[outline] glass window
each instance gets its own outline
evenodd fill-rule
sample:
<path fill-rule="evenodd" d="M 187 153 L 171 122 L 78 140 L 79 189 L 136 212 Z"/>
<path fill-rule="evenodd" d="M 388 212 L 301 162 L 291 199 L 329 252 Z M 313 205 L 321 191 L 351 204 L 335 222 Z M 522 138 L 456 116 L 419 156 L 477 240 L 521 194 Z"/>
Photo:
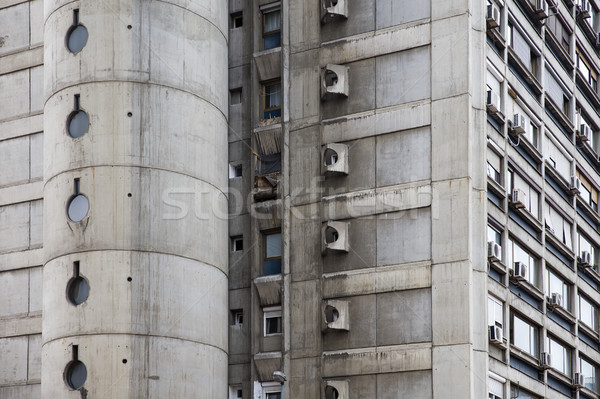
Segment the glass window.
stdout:
<path fill-rule="evenodd" d="M 263 309 L 264 315 L 264 336 L 280 335 L 282 332 L 282 316 L 281 307 L 272 307 Z"/>
<path fill-rule="evenodd" d="M 577 177 L 581 180 L 581 187 L 579 195 L 588 205 L 590 205 L 593 210 L 598 211 L 598 191 L 589 179 L 578 170 L 576 172 Z"/>
<path fill-rule="evenodd" d="M 511 398 L 516 399 L 538 399 L 539 397 L 526 391 L 525 391 L 519 387 L 517 383 L 511 383 L 510 394 L 511 392 Z"/>
<path fill-rule="evenodd" d="M 503 303 L 498 299 L 492 296 L 488 296 L 488 326 L 497 326 L 501 328 L 503 327 Z"/>
<path fill-rule="evenodd" d="M 280 231 L 275 233 L 265 234 L 264 237 L 264 275 L 281 274 L 281 258 L 282 250 L 281 239 L 281 235 Z"/>
<path fill-rule="evenodd" d="M 597 254 L 597 246 L 590 241 L 586 236 L 578 232 L 577 234 L 578 246 L 578 250 L 579 250 L 578 254 L 581 258 L 584 251 L 590 253 L 591 262 L 591 266 L 595 268 L 597 267 L 597 262 L 596 258 Z"/>
<path fill-rule="evenodd" d="M 274 11 L 263 12 L 263 42 L 265 50 L 280 47 L 281 45 L 281 19 L 280 10 L 272 10 Z"/>
<path fill-rule="evenodd" d="M 579 295 L 578 301 L 579 303 L 579 320 L 595 331 L 598 331 L 598 309 L 596 305 L 585 297 L 586 296 Z"/>
<path fill-rule="evenodd" d="M 539 218 L 539 193 L 528 184 L 526 180 L 512 170 L 509 170 L 509 177 L 511 193 L 515 189 L 520 189 L 525 195 L 524 206 L 525 204 L 525 209 L 529 211 L 535 218 Z"/>
<path fill-rule="evenodd" d="M 510 340 L 511 344 L 537 358 L 539 355 L 539 329 L 515 314 L 512 314 L 511 321 L 511 329 Z"/>
<path fill-rule="evenodd" d="M 281 117 L 281 86 L 280 82 L 275 82 L 271 83 L 263 84 L 263 120 L 277 118 Z"/>
<path fill-rule="evenodd" d="M 571 355 L 572 351 L 570 348 L 551 337 L 547 337 L 547 345 L 548 351 L 551 356 L 550 362 L 551 367 L 570 377 L 571 377 L 572 363 L 572 359 Z"/>
<path fill-rule="evenodd" d="M 538 260 L 526 250 L 510 238 L 508 240 L 506 253 L 507 257 L 507 264 L 510 268 L 514 268 L 514 262 L 521 262 L 527 265 L 527 281 L 531 284 L 540 289 L 540 282 L 538 266 Z"/>
<path fill-rule="evenodd" d="M 584 386 L 589 389 L 597 393 L 598 393 L 598 385 L 596 377 L 598 373 L 598 367 L 589 361 L 583 358 L 580 358 L 580 365 L 579 369 L 584 378 Z"/>
<path fill-rule="evenodd" d="M 488 377 L 489 399 L 504 399 L 504 381 L 494 375 L 490 373 Z"/>
<path fill-rule="evenodd" d="M 487 175 L 495 181 L 501 185 L 501 158 L 497 153 L 490 149 L 488 149 L 487 156 Z"/>
<path fill-rule="evenodd" d="M 555 236 L 564 244 L 568 247 L 572 249 L 572 240 L 571 233 L 572 227 L 571 223 L 567 220 L 557 211 L 546 202 L 546 213 L 545 222 L 546 226 L 550 232 Z"/>
<path fill-rule="evenodd" d="M 571 310 L 571 304 L 570 300 L 571 286 L 565 282 L 557 275 L 551 270 L 547 268 L 544 278 L 544 286 L 546 289 L 546 294 L 549 298 L 554 293 L 561 294 L 563 303 L 562 307 L 568 310 Z"/>
<path fill-rule="evenodd" d="M 490 242 L 490 241 L 495 242 L 500 245 L 501 245 L 501 232 L 499 231 L 495 228 L 488 224 L 487 231 L 487 241 Z"/>

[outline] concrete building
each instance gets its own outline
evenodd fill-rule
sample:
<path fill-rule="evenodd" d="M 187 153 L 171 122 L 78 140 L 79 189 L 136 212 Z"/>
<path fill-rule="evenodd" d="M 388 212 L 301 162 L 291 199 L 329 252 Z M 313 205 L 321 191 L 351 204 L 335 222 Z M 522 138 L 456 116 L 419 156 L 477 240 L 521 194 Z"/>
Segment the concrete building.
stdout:
<path fill-rule="evenodd" d="M 600 398 L 599 274 L 600 106 L 597 77 L 600 67 L 600 3 L 595 0 L 290 0 L 102 1 L 0 0 L 0 398 L 7 398 L 425 398 Z"/>

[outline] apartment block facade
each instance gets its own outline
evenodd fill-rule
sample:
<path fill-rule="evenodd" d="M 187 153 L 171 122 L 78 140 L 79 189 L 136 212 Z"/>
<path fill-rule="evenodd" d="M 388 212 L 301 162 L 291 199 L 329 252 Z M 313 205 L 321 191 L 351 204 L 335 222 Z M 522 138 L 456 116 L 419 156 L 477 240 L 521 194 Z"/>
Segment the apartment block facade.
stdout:
<path fill-rule="evenodd" d="M 102 1 L 0 0 L 0 398 L 399 398 L 599 398 L 600 337 L 598 328 L 599 284 L 600 96 L 597 83 L 600 64 L 600 4 L 593 0 L 288 0 Z"/>

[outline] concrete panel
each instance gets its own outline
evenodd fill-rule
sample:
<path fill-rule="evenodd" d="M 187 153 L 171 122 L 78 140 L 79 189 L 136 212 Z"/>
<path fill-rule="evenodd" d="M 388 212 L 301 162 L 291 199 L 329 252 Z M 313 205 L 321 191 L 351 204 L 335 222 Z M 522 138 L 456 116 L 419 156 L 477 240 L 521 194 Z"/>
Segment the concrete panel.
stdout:
<path fill-rule="evenodd" d="M 369 218 L 361 218 L 359 219 L 352 219 L 349 224 L 349 242 L 350 248 L 348 253 L 336 252 L 329 251 L 323 258 L 323 270 L 325 273 L 359 269 L 373 267 L 376 261 L 376 223 L 375 219 Z"/>
<path fill-rule="evenodd" d="M 320 374 L 321 360 L 320 356 L 311 358 L 293 359 L 291 361 L 292 376 L 289 380 L 288 387 L 286 389 L 285 396 L 289 398 L 320 398 L 321 380 Z"/>
<path fill-rule="evenodd" d="M 431 226 L 431 208 L 422 208 L 421 209 L 378 215 L 377 218 L 377 266 L 405 263 L 431 259 L 431 245 L 432 241 Z"/>
<path fill-rule="evenodd" d="M 431 341 L 431 289 L 420 289 L 379 294 L 377 297 L 377 345 L 391 345 Z"/>
<path fill-rule="evenodd" d="M 471 181 L 467 179 L 456 179 L 433 184 L 432 215 L 432 239 L 435 244 L 432 249 L 433 263 L 459 261 L 469 257 L 469 251 L 471 235 L 470 223 L 472 218 L 471 187 Z"/>
<path fill-rule="evenodd" d="M 323 334 L 323 350 L 329 351 L 376 346 L 376 310 L 376 295 L 365 295 L 367 296 L 352 297 L 348 299 L 349 318 L 350 331 L 329 331 Z"/>
<path fill-rule="evenodd" d="M 352 394 L 351 398 L 352 397 L 361 398 L 377 398 L 377 375 L 359 375 L 345 378 L 340 376 L 340 379 L 348 380 L 349 384 L 349 390 Z"/>
<path fill-rule="evenodd" d="M 376 137 L 376 142 L 377 186 L 383 186 L 429 179 L 431 176 L 431 150 L 430 145 L 431 135 L 429 126 L 424 128 L 384 135 Z"/>
<path fill-rule="evenodd" d="M 27 317 L 9 318 L 4 318 L 0 324 L 0 336 L 5 337 L 22 336 L 32 334 L 39 334 L 42 330 L 42 315 L 38 311 L 37 315 Z"/>
<path fill-rule="evenodd" d="M 14 386 L 4 387 L 0 387 L 0 397 L 4 399 L 12 399 L 35 398 L 41 398 L 41 384 L 34 384 L 32 385 Z"/>
<path fill-rule="evenodd" d="M 0 352 L 2 355 L 2 360 L 0 363 L 0 384 L 3 385 L 24 383 L 27 381 L 28 347 L 28 336 L 21 336 L 23 337 L 3 338 L 0 339 Z"/>
<path fill-rule="evenodd" d="M 354 0 L 348 2 L 348 19 L 342 19 L 322 25 L 321 28 L 321 41 L 330 41 L 365 32 L 373 31 L 375 28 L 375 2 L 368 0 Z"/>
<path fill-rule="evenodd" d="M 320 86 L 320 74 L 319 65 L 307 68 L 299 69 L 295 69 L 291 71 L 290 84 L 290 117 L 298 122 L 305 118 L 314 117 L 318 115 L 320 102 L 319 98 Z M 334 98 L 332 101 L 336 101 Z"/>
<path fill-rule="evenodd" d="M 301 326 L 301 328 L 292 328 L 290 336 L 292 352 L 291 355 L 294 358 L 315 356 L 319 356 L 321 352 L 321 302 L 319 293 L 320 285 L 316 279 L 312 281 L 293 283 L 291 297 L 291 326 Z"/>
<path fill-rule="evenodd" d="M 369 110 L 375 108 L 375 87 L 376 83 L 375 66 L 375 59 L 373 58 L 346 64 L 349 69 L 348 74 L 349 90 L 349 94 L 347 98 L 334 98 L 321 102 L 322 119 L 328 119 L 363 111 Z M 316 96 L 313 101 L 317 101 Z"/>
<path fill-rule="evenodd" d="M 29 313 L 42 312 L 42 267 L 29 268 Z"/>
<path fill-rule="evenodd" d="M 8 271 L 0 273 L 0 317 L 4 317 L 27 314 L 28 310 L 29 273 L 29 270 L 20 270 Z"/>
<path fill-rule="evenodd" d="M 349 174 L 346 176 L 335 176 L 326 178 L 323 183 L 324 191 L 323 195 L 330 195 L 372 188 L 375 186 L 375 174 L 376 170 L 375 163 L 375 137 L 370 137 L 352 142 L 346 142 L 348 149 Z"/>
<path fill-rule="evenodd" d="M 322 269 L 321 238 L 321 230 L 322 224 L 319 215 L 319 207 L 315 205 L 308 205 L 300 207 L 291 207 L 291 213 L 290 242 L 294 244 L 290 246 L 290 267 L 293 281 L 311 279 L 320 277 Z"/>
<path fill-rule="evenodd" d="M 30 69 L 30 112 L 35 113 L 43 111 L 44 105 L 45 100 L 43 83 L 44 77 L 44 70 L 43 66 L 38 66 Z"/>
<path fill-rule="evenodd" d="M 42 344 L 42 337 L 40 333 L 35 335 L 30 335 L 28 343 L 28 383 L 42 380 L 41 379 L 41 366 Z"/>
<path fill-rule="evenodd" d="M 455 0 L 451 1 L 443 0 L 431 0 L 431 8 L 432 12 L 431 19 L 435 20 L 447 18 L 455 15 L 465 13 L 469 11 L 470 0 Z"/>
<path fill-rule="evenodd" d="M 430 50 L 428 46 L 424 46 L 418 48 L 391 54 L 376 58 L 376 107 L 384 107 L 428 98 L 431 96 L 430 65 Z"/>
<path fill-rule="evenodd" d="M 471 18 L 469 12 L 459 16 L 432 22 L 431 78 L 432 90 L 432 98 L 437 99 L 454 96 L 468 92 L 470 79 L 472 79 L 470 66 L 473 58 L 469 56 L 472 46 L 469 40 Z"/>
<path fill-rule="evenodd" d="M 5 119 L 19 115 L 25 114 L 29 112 L 29 69 L 20 71 L 0 76 L 0 93 L 4 93 L 0 97 L 0 120 Z"/>
<path fill-rule="evenodd" d="M 31 47 L 43 44 L 43 35 L 44 17 L 43 0 L 29 0 L 30 16 L 30 43 Z"/>
<path fill-rule="evenodd" d="M 9 186 L 7 186 L 0 188 L 0 207 L 29 201 L 33 199 L 39 199 L 43 197 L 43 180 L 39 180 L 35 182 Z M 1 265 L 0 269 L 2 269 Z"/>
<path fill-rule="evenodd" d="M 472 397 L 471 389 L 471 374 L 472 370 L 470 345 L 466 344 L 464 345 L 439 346 L 433 347 L 433 353 L 432 357 L 433 365 L 432 375 L 433 385 L 433 398 L 465 398 Z"/>
<path fill-rule="evenodd" d="M 0 39 L 0 55 L 6 54 L 25 47 L 29 46 L 30 39 L 29 30 L 29 2 L 25 2 L 14 6 L 0 9 L 0 26 L 2 26 L 2 36 Z M 43 24 L 43 20 L 38 22 Z"/>
<path fill-rule="evenodd" d="M 386 399 L 409 398 L 428 399 L 432 398 L 432 372 L 428 370 L 426 371 L 421 371 L 398 373 L 381 374 L 377 376 L 377 398 Z"/>
<path fill-rule="evenodd" d="M 410 0 L 378 0 L 376 3 L 376 13 L 377 29 L 381 29 L 392 26 L 430 17 L 430 1 L 415 2 Z"/>
<path fill-rule="evenodd" d="M 30 242 L 30 247 L 34 247 L 41 246 L 43 242 L 43 202 L 44 201 L 40 200 L 30 202 L 30 230 L 29 234 Z"/>
<path fill-rule="evenodd" d="M 33 180 L 43 179 L 43 134 L 39 133 L 30 136 L 30 147 L 29 151 L 30 155 L 30 174 L 29 178 Z"/>
<path fill-rule="evenodd" d="M 320 40 L 321 23 L 320 21 L 321 5 L 319 1 L 299 1 L 289 3 L 289 8 L 290 21 L 294 21 L 290 25 L 290 44 L 292 53 L 299 52 L 311 48 L 318 47 Z"/>
<path fill-rule="evenodd" d="M 29 211 L 30 205 L 28 202 L 0 207 L 0 251 L 7 251 L 27 248 L 29 245 Z"/>
<path fill-rule="evenodd" d="M 321 175 L 320 171 L 321 157 L 321 142 L 320 133 L 318 127 L 313 127 L 309 128 L 290 132 L 290 147 L 294 150 L 289 152 L 290 156 L 290 183 L 291 201 L 293 205 L 303 204 L 309 202 L 314 202 L 320 200 L 321 183 L 324 179 Z"/>
<path fill-rule="evenodd" d="M 43 130 L 43 115 L 34 115 L 32 116 L 24 117 L 14 120 L 9 120 L 0 122 L 0 139 L 3 140 L 29 135 Z"/>
<path fill-rule="evenodd" d="M 8 140 L 0 141 L 0 170 L 3 170 L 0 174 L 0 186 L 4 186 L 24 182 L 29 179 L 29 137 L 26 136 Z"/>

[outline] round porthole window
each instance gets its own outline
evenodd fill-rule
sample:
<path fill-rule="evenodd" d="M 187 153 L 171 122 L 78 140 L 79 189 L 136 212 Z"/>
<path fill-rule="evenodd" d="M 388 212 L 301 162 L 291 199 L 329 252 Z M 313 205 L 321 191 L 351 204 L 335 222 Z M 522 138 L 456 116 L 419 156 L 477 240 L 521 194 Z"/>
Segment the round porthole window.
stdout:
<path fill-rule="evenodd" d="M 79 194 L 72 198 L 68 205 L 67 213 L 70 220 L 74 222 L 79 222 L 84 219 L 87 214 L 89 210 L 89 200 L 83 194 Z"/>
<path fill-rule="evenodd" d="M 90 289 L 88 281 L 84 278 L 80 276 L 70 279 L 67 288 L 67 296 L 69 300 L 72 304 L 76 306 L 81 304 L 86 301 L 89 295 L 89 289 Z"/>
<path fill-rule="evenodd" d="M 86 366 L 82 362 L 78 360 L 74 360 L 67 365 L 64 376 L 66 385 L 70 388 L 74 390 L 81 388 L 84 384 L 86 380 L 87 376 L 87 371 Z"/>
<path fill-rule="evenodd" d="M 68 32 L 66 37 L 66 41 L 67 47 L 71 53 L 75 54 L 81 51 L 86 44 L 88 39 L 88 32 L 86 28 L 82 25 L 77 25 L 71 27 Z"/>
<path fill-rule="evenodd" d="M 88 131 L 89 123 L 89 118 L 86 112 L 78 110 L 71 113 L 68 119 L 67 127 L 69 134 L 72 138 L 77 138 L 82 136 Z"/>

